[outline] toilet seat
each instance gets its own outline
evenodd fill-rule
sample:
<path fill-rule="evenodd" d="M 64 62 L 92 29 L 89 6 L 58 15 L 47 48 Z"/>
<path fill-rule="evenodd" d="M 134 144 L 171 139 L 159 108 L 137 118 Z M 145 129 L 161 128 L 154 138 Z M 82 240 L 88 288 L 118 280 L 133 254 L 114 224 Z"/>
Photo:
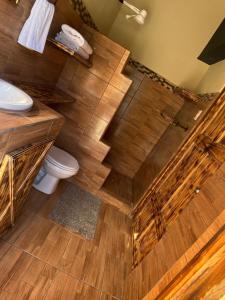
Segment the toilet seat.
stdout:
<path fill-rule="evenodd" d="M 53 146 L 48 153 L 46 157 L 46 161 L 62 170 L 68 171 L 71 172 L 77 171 L 79 170 L 79 166 L 77 160 L 72 156 L 66 152 L 61 149 L 57 148 L 58 147 Z"/>

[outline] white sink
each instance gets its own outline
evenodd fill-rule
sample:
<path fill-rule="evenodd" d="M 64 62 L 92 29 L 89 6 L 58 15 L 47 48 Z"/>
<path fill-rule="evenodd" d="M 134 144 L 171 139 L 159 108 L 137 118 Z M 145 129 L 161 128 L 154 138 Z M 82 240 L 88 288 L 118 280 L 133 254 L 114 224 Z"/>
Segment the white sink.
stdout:
<path fill-rule="evenodd" d="M 33 101 L 32 98 L 20 89 L 9 83 L 1 79 L 0 80 L 0 109 L 18 111 L 26 111 L 30 109 L 33 105 Z"/>

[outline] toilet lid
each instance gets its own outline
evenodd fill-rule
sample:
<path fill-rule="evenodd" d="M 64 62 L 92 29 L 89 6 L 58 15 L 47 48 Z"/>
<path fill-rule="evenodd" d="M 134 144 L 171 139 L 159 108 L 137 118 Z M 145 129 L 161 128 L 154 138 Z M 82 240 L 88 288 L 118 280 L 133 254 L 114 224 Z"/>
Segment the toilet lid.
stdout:
<path fill-rule="evenodd" d="M 66 152 L 54 146 L 52 146 L 46 157 L 46 160 L 49 162 L 62 169 L 70 171 L 77 171 L 79 168 L 78 162 L 77 161 L 73 156 Z"/>

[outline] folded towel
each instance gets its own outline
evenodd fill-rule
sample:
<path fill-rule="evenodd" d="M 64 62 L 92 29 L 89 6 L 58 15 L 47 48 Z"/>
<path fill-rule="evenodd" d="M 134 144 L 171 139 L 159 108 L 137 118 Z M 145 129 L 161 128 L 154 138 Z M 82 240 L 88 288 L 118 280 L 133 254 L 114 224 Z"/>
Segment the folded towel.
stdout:
<path fill-rule="evenodd" d="M 90 55 L 94 52 L 88 43 L 80 33 L 78 32 L 73 28 L 68 25 L 64 24 L 62 26 L 62 30 L 68 37 L 70 39 L 76 42 L 83 50 Z"/>
<path fill-rule="evenodd" d="M 89 55 L 78 45 L 76 41 L 69 39 L 67 35 L 63 32 L 61 32 L 56 35 L 55 40 L 63 44 L 70 49 L 78 54 L 86 60 L 90 59 L 89 58 Z"/>
<path fill-rule="evenodd" d="M 73 40 L 68 38 L 68 37 L 65 33 L 61 31 L 61 32 L 56 35 L 55 40 L 56 40 L 62 43 L 72 50 L 75 51 L 77 51 L 80 47 L 77 42 Z"/>
<path fill-rule="evenodd" d="M 29 49 L 34 50 L 40 53 L 43 53 L 47 38 L 50 27 L 54 14 L 55 8 L 53 4 L 51 4 L 46 0 L 36 0 L 35 4 L 34 4 L 29 17 L 25 23 L 20 34 L 18 39 L 18 43 Z"/>

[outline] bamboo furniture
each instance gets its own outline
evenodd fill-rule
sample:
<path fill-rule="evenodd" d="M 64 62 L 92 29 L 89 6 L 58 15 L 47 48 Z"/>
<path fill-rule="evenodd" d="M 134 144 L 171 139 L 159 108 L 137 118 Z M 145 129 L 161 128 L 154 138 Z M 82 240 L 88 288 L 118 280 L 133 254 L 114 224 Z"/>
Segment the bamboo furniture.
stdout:
<path fill-rule="evenodd" d="M 33 145 L 21 148 L 10 153 L 5 155 L 0 170 L 0 197 L 1 201 L 0 208 L 0 234 L 4 231 L 9 227 L 14 225 L 15 219 L 20 213 L 28 195 L 33 182 L 40 168 L 42 162 L 47 152 L 53 144 L 53 141 L 46 141 Z"/>
<path fill-rule="evenodd" d="M 19 215 L 36 175 L 39 170 L 41 163 L 46 153 L 58 134 L 64 122 L 63 117 L 46 106 L 37 101 L 35 102 L 36 109 L 35 113 L 31 112 L 22 114 L 11 114 L 4 111 L 0 111 L 0 198 L 0 235 L 10 226 L 14 224 L 15 218 Z"/>
<path fill-rule="evenodd" d="M 9 180 L 9 167 L 10 169 L 9 162 L 9 158 L 7 157 L 6 156 L 2 163 L 0 170 L 0 197 L 1 201 L 0 202 L 0 232 L 2 232 L 12 223 L 11 216 L 11 205 L 12 205 L 10 197 Z"/>

